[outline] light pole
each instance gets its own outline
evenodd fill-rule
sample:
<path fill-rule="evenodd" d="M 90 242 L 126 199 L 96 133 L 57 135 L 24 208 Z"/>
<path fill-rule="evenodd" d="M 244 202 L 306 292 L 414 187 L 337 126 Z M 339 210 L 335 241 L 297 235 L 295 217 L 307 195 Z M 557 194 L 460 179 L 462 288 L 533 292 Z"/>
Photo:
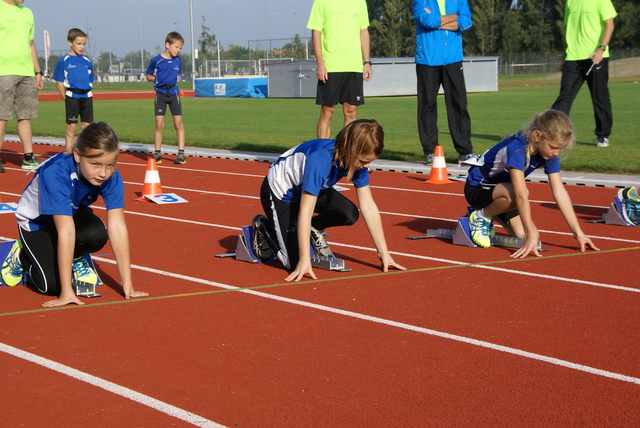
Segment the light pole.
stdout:
<path fill-rule="evenodd" d="M 145 70 L 144 67 L 144 55 L 142 37 L 142 26 L 141 21 L 140 4 L 140 0 L 138 0 L 138 6 L 139 24 L 139 28 L 140 46 L 141 64 L 141 68 L 143 74 Z M 134 68 L 133 65 L 132 63 L 132 68 Z"/>
<path fill-rule="evenodd" d="M 191 43 L 191 52 L 192 74 L 192 89 L 195 90 L 195 62 L 196 58 L 195 51 L 194 35 L 193 18 L 193 11 L 192 0 L 189 0 L 190 21 Z"/>

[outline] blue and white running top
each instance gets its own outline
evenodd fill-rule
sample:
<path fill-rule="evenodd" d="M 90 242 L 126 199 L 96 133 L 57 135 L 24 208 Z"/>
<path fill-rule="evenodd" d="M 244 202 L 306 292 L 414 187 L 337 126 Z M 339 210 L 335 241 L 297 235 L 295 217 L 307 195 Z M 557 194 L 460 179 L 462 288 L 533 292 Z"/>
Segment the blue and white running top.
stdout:
<path fill-rule="evenodd" d="M 81 55 L 72 55 L 66 54 L 58 60 L 52 78 L 54 81 L 63 82 L 67 96 L 75 98 L 87 98 L 92 96 L 91 89 L 95 79 L 91 61 L 87 58 Z M 73 93 L 72 89 L 77 91 Z M 85 93 L 76 92 L 81 91 Z"/>
<path fill-rule="evenodd" d="M 508 170 L 512 168 L 523 171 L 525 177 L 538 168 L 543 167 L 546 175 L 560 172 L 560 158 L 556 157 L 546 160 L 537 154 L 530 157 L 528 167 L 526 161 L 526 153 L 527 141 L 524 135 L 517 134 L 505 139 L 484 153 L 478 161 L 484 166 L 474 166 L 470 168 L 466 183 L 473 186 L 476 186 L 482 183 L 494 183 L 511 182 L 511 178 Z"/>
<path fill-rule="evenodd" d="M 181 60 L 179 55 L 170 59 L 165 58 L 160 54 L 153 57 L 146 71 L 146 74 L 153 75 L 155 76 L 154 87 L 156 91 L 170 95 L 179 95 L 179 88 L 176 86 L 179 80 L 179 76 L 181 73 Z"/>
<path fill-rule="evenodd" d="M 53 215 L 63 215 L 74 216 L 79 207 L 88 206 L 97 200 L 98 196 L 102 196 L 106 206 L 107 210 L 113 209 L 124 208 L 124 190 L 122 178 L 118 170 L 100 186 L 95 186 L 87 183 L 80 179 L 78 168 L 73 156 L 61 152 L 48 160 L 41 165 L 21 196 L 16 213 L 19 226 L 28 231 L 35 231 L 54 225 Z"/>
<path fill-rule="evenodd" d="M 294 203 L 299 202 L 303 190 L 317 197 L 320 191 L 331 187 L 347 175 L 347 171 L 339 167 L 334 160 L 335 139 L 315 139 L 301 144 L 282 154 L 274 163 L 270 165 L 267 177 L 270 187 L 275 196 L 283 202 Z M 369 172 L 366 167 L 355 171 L 352 181 L 356 188 L 366 187 L 369 183 Z"/>

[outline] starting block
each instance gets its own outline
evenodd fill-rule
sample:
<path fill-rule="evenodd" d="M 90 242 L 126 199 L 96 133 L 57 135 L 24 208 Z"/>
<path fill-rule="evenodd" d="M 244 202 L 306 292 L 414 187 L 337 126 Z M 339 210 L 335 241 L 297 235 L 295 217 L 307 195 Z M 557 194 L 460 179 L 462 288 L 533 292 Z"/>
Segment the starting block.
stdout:
<path fill-rule="evenodd" d="M 408 237 L 408 239 L 419 239 L 434 238 L 452 240 L 454 245 L 459 245 L 471 247 L 480 247 L 472 240 L 469 226 L 468 217 L 462 217 L 458 219 L 456 230 L 446 229 L 428 229 L 426 235 Z M 496 246 L 512 248 L 521 248 L 525 241 L 524 239 L 502 235 L 492 235 L 491 241 L 492 246 Z M 542 248 L 540 240 L 537 246 L 538 251 L 548 251 Z"/>
<path fill-rule="evenodd" d="M 588 222 L 593 223 L 604 223 L 610 225 L 632 226 L 636 226 L 628 222 L 624 219 L 621 213 L 623 209 L 620 201 L 617 195 L 614 195 L 614 201 L 610 205 L 608 212 L 603 214 L 601 219 L 593 220 L 588 220 Z"/>
<path fill-rule="evenodd" d="M 236 252 L 216 255 L 216 257 L 224 258 L 227 257 L 233 257 L 237 260 L 253 263 L 267 263 L 275 261 L 277 258 L 273 252 L 268 260 L 263 261 L 254 253 L 250 243 L 252 240 L 252 225 L 242 227 L 242 234 L 239 235 L 236 247 Z M 352 269 L 346 269 L 344 260 L 336 258 L 333 255 L 329 257 L 316 255 L 311 246 L 311 264 L 313 268 L 346 272 Z"/>
<path fill-rule="evenodd" d="M 76 295 L 82 297 L 100 297 L 101 295 L 95 292 L 95 287 L 103 284 L 96 270 L 90 254 L 87 254 L 82 256 L 88 264 L 96 273 L 98 280 L 96 284 L 72 280 L 72 286 Z M 11 249 L 15 241 L 0 242 L 0 264 L 4 261 Z M 0 275 L 0 286 L 6 286 L 2 280 Z M 23 276 L 23 280 L 18 285 L 25 285 L 25 281 Z"/>
<path fill-rule="evenodd" d="M 102 285 L 102 282 L 95 267 L 92 259 L 90 254 L 86 254 L 82 256 L 88 264 L 92 270 L 96 273 L 97 279 L 97 283 L 95 284 L 90 283 L 81 281 L 72 280 L 72 286 L 76 295 L 80 297 L 92 298 L 95 297 L 101 297 L 101 294 L 96 293 L 95 287 Z"/>

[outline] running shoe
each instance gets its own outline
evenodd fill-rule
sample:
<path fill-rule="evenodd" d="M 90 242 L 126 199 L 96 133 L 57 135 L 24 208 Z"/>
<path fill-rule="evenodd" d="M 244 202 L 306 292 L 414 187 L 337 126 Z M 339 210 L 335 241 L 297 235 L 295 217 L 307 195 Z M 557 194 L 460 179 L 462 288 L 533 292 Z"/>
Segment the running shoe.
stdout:
<path fill-rule="evenodd" d="M 459 155 L 458 162 L 458 166 L 465 166 L 476 165 L 479 157 L 473 153 L 468 154 L 464 155 Z"/>
<path fill-rule="evenodd" d="M 324 231 L 316 229 L 313 227 L 311 227 L 311 243 L 314 249 L 315 254 L 319 256 L 329 257 L 333 256 L 332 252 L 324 236 Z"/>
<path fill-rule="evenodd" d="M 72 263 L 73 276 L 73 280 L 90 284 L 96 285 L 98 281 L 98 277 L 95 271 L 91 267 L 87 261 L 84 257 L 79 257 L 74 259 Z"/>
<path fill-rule="evenodd" d="M 34 156 L 32 155 L 29 159 L 23 158 L 21 169 L 26 170 L 30 170 L 39 166 L 41 162 Z"/>
<path fill-rule="evenodd" d="M 430 166 L 433 164 L 434 156 L 434 154 L 432 153 L 428 154 L 427 153 L 426 158 L 425 165 Z"/>
<path fill-rule="evenodd" d="M 473 211 L 469 216 L 469 225 L 471 237 L 474 243 L 475 243 L 481 247 L 486 248 L 491 246 L 491 237 L 493 229 L 492 221 L 488 219 L 484 219 L 477 215 L 477 211 Z"/>
<path fill-rule="evenodd" d="M 251 244 L 253 252 L 261 261 L 266 261 L 272 258 L 273 254 L 272 248 L 269 241 L 273 241 L 267 229 L 267 219 L 264 215 L 258 214 L 252 219 L 252 229 Z"/>
<path fill-rule="evenodd" d="M 159 153 L 154 153 L 152 156 L 156 163 L 157 164 L 161 164 L 162 162 L 161 154 Z"/>
<path fill-rule="evenodd" d="M 175 164 L 186 164 L 186 159 L 184 155 L 179 153 L 174 161 Z"/>
<path fill-rule="evenodd" d="M 609 147 L 610 145 L 609 139 L 605 137 L 598 137 L 597 140 L 597 147 Z"/>
<path fill-rule="evenodd" d="M 14 243 L 2 265 L 2 271 L 1 273 L 3 282 L 8 286 L 16 286 L 22 281 L 24 273 L 22 264 L 20 260 L 20 254 L 23 247 L 21 240 L 17 239 Z"/>
<path fill-rule="evenodd" d="M 0 162 L 0 173 L 5 173 L 6 171 L 2 164 Z"/>
<path fill-rule="evenodd" d="M 640 199 L 636 192 L 637 187 L 628 187 L 620 190 L 619 189 L 618 196 L 622 209 L 621 214 L 626 222 L 634 226 L 640 225 Z"/>

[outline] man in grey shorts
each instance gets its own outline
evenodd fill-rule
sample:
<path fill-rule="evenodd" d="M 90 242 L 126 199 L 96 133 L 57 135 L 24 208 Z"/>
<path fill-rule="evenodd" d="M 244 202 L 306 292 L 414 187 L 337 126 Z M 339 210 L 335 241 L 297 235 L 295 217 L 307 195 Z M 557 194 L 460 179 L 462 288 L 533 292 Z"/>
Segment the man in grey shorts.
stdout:
<path fill-rule="evenodd" d="M 34 22 L 31 10 L 21 5 L 24 0 L 0 0 L 0 46 L 4 46 L 0 51 L 0 151 L 4 140 L 7 122 L 12 118 L 12 111 L 15 111 L 18 134 L 22 143 L 24 156 L 21 169 L 31 169 L 41 162 L 32 154 L 32 131 L 30 118 L 37 116 L 38 90 L 43 88 L 43 81 L 34 40 Z M 6 171 L 0 162 L 0 172 Z"/>

